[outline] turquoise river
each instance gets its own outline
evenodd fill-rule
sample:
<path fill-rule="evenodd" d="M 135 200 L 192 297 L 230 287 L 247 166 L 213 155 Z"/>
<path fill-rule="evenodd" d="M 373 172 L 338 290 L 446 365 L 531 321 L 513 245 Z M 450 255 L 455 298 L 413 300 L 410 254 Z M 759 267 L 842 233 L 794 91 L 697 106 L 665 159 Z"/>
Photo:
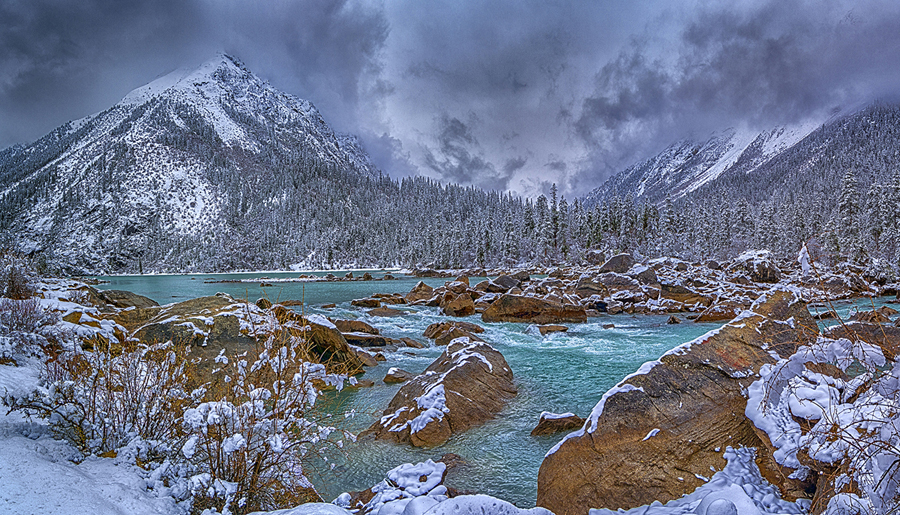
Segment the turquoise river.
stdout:
<path fill-rule="evenodd" d="M 603 393 L 644 363 L 721 325 L 688 323 L 666 325 L 667 316 L 623 315 L 592 317 L 586 324 L 571 324 L 568 332 L 542 337 L 525 323 L 482 323 L 479 314 L 465 319 L 485 327 L 484 339 L 504 355 L 514 373 L 518 394 L 494 420 L 454 438 L 439 448 L 421 449 L 368 440 L 345 445 L 343 450 L 332 453 L 330 463 L 316 465 L 310 479 L 327 501 L 346 491 L 362 490 L 379 482 L 386 471 L 402 463 L 441 458 L 446 452 L 461 455 L 467 464 L 452 471 L 446 482 L 455 488 L 493 495 L 524 507 L 535 506 L 537 473 L 544 455 L 563 435 L 535 437 L 529 436 L 542 411 L 572 412 L 586 418 Z M 360 319 L 372 324 L 388 337 L 410 337 L 430 345 L 421 334 L 430 323 L 447 319 L 437 308 L 394 306 L 408 312 L 405 316 L 392 318 L 370 317 L 364 309 L 351 306 L 349 301 L 376 293 L 407 293 L 419 279 L 398 275 L 398 280 L 338 282 L 276 282 L 298 276 L 298 272 L 284 273 L 168 275 L 100 277 L 108 282 L 98 286 L 102 289 L 124 289 L 149 297 L 162 304 L 223 292 L 252 301 L 264 296 L 273 301 L 292 299 L 305 301 L 305 311 L 335 318 Z M 370 425 L 384 410 L 400 385 L 385 385 L 382 380 L 389 367 L 396 366 L 413 373 L 422 372 L 444 349 L 431 346 L 423 349 L 402 348 L 385 354 L 387 361 L 367 370 L 362 379 L 371 379 L 376 386 L 330 393 L 321 401 L 324 412 L 333 414 L 338 426 L 357 433 Z M 256 280 L 270 277 L 272 286 L 261 287 L 259 282 L 212 282 L 226 280 Z M 424 279 L 432 286 L 442 285 L 447 279 Z M 336 303 L 336 308 L 322 309 L 322 304 Z M 346 420 L 341 414 L 352 411 L 356 414 Z M 370 271 L 374 277 L 381 277 L 385 271 Z M 846 312 L 851 304 L 843 303 L 840 310 Z M 604 329 L 603 324 L 613 324 L 614 328 Z"/>

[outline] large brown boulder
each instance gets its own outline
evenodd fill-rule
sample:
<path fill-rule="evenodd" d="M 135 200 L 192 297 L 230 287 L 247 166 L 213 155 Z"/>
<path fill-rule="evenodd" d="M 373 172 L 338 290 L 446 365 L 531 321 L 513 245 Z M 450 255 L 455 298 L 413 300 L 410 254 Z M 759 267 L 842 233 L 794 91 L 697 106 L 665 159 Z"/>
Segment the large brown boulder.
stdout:
<path fill-rule="evenodd" d="M 494 279 L 492 283 L 502 289 L 502 292 L 506 292 L 510 289 L 515 288 L 519 286 L 521 281 L 515 277 L 511 275 L 501 275 Z M 491 288 L 487 292 L 494 292 Z"/>
<path fill-rule="evenodd" d="M 582 277 L 577 282 L 574 289 L 574 294 L 582 298 L 587 298 L 593 295 L 598 295 L 602 297 L 608 296 L 610 292 L 608 287 L 600 281 L 599 277 Z"/>
<path fill-rule="evenodd" d="M 474 341 L 483 341 L 476 334 L 484 333 L 484 329 L 475 324 L 459 321 L 433 323 L 427 327 L 423 335 L 426 337 L 433 339 L 436 346 L 442 346 L 447 345 L 456 338 L 467 337 Z"/>
<path fill-rule="evenodd" d="M 734 262 L 729 268 L 729 270 L 741 270 L 747 273 L 752 281 L 766 283 L 777 283 L 781 278 L 781 274 L 780 270 L 774 262 L 769 251 L 746 251 L 737 257 Z"/>
<path fill-rule="evenodd" d="M 285 331 L 291 335 L 304 336 L 310 358 L 326 364 L 333 371 L 357 373 L 362 371 L 362 363 L 335 326 L 324 317 L 313 315 L 305 317 L 280 305 L 264 310 L 253 304 L 237 300 L 225 294 L 216 294 L 156 308 L 137 309 L 120 312 L 117 319 L 132 324 L 144 319 L 144 323 L 133 331 L 133 337 L 144 343 L 152 343 L 169 341 L 190 350 L 190 357 L 210 362 L 222 351 L 229 356 L 256 350 L 256 341 L 265 339 L 280 331 Z M 130 320 L 129 312 L 137 312 Z"/>
<path fill-rule="evenodd" d="M 668 352 L 656 362 L 646 364 L 603 396 L 582 429 L 568 435 L 548 453 L 539 470 L 537 503 L 559 515 L 584 514 L 591 508 L 629 508 L 657 501 L 666 502 L 691 492 L 703 483 L 699 476 L 708 476 L 725 465 L 722 453 L 726 446 L 763 446 L 752 425 L 744 415 L 746 400 L 741 391 L 757 378 L 761 365 L 775 362 L 771 352 L 788 357 L 796 347 L 814 340 L 817 334 L 817 326 L 803 303 L 794 292 L 776 289 L 767 293 L 739 318 L 721 328 Z"/>
<path fill-rule="evenodd" d="M 469 332 L 479 334 L 485 331 L 481 326 L 470 322 L 460 321 L 447 321 L 443 322 L 437 322 L 429 325 L 422 335 L 431 339 L 437 338 L 440 334 L 453 327 L 457 327 Z"/>
<path fill-rule="evenodd" d="M 372 435 L 376 438 L 410 444 L 417 447 L 429 447 L 443 444 L 453 435 L 482 424 L 495 416 L 516 393 L 512 372 L 502 355 L 488 344 L 460 338 L 448 345 L 443 354 L 421 374 L 402 386 L 389 405 L 381 419 L 372 424 L 361 436 Z"/>
<path fill-rule="evenodd" d="M 102 290 L 98 293 L 104 301 L 118 308 L 127 308 L 131 307 L 140 308 L 147 308 L 160 306 L 157 302 L 147 297 L 127 291 L 121 290 Z"/>
<path fill-rule="evenodd" d="M 409 305 L 421 301 L 425 301 L 431 299 L 434 295 L 434 289 L 422 281 L 419 281 L 404 298 Z"/>
<path fill-rule="evenodd" d="M 533 297 L 505 294 L 495 301 L 482 313 L 482 321 L 487 322 L 524 322 L 537 324 L 580 323 L 586 322 L 587 318 L 584 306 L 566 305 Z"/>
<path fill-rule="evenodd" d="M 475 306 L 471 295 L 464 293 L 454 295 L 451 293 L 443 299 L 440 306 L 446 316 L 463 317 L 469 316 L 475 313 Z"/>
<path fill-rule="evenodd" d="M 626 253 L 619 254 L 612 257 L 601 266 L 599 271 L 602 273 L 607 272 L 613 272 L 623 274 L 629 270 L 635 263 L 634 257 Z"/>
<path fill-rule="evenodd" d="M 680 284 L 671 284 L 665 283 L 660 285 L 660 298 L 668 299 L 687 304 L 694 304 L 709 305 L 711 300 L 695 291 Z"/>

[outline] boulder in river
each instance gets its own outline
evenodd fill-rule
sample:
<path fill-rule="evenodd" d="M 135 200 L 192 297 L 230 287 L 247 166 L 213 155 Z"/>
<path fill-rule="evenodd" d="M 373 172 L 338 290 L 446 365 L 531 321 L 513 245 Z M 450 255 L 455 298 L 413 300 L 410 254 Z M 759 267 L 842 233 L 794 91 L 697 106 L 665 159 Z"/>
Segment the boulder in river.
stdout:
<path fill-rule="evenodd" d="M 502 290 L 497 292 L 505 292 L 511 289 L 519 286 L 520 280 L 510 275 L 501 275 L 492 281 L 493 284 L 497 286 Z M 489 288 L 488 292 L 494 293 L 493 289 Z"/>
<path fill-rule="evenodd" d="M 570 431 L 584 425 L 584 419 L 572 413 L 559 414 L 546 412 L 540 414 L 538 425 L 531 431 L 531 436 L 541 436 L 554 434 L 565 431 Z"/>
<path fill-rule="evenodd" d="M 482 314 L 482 321 L 487 322 L 522 322 L 540 324 L 578 323 L 586 322 L 587 318 L 585 308 L 581 306 L 557 303 L 533 297 L 505 294 L 493 302 Z"/>
<path fill-rule="evenodd" d="M 351 333 L 349 332 L 366 333 L 376 335 L 381 334 L 378 329 L 363 321 L 358 320 L 330 319 L 331 321 L 341 333 Z"/>
<path fill-rule="evenodd" d="M 100 297 L 109 304 L 122 309 L 131 307 L 140 308 L 147 308 L 160 306 L 157 302 L 149 298 L 129 291 L 121 290 L 103 290 L 98 292 Z"/>
<path fill-rule="evenodd" d="M 568 435 L 548 452 L 539 470 L 537 503 L 559 515 L 587 514 L 589 508 L 628 509 L 658 500 L 663 503 L 691 492 L 704 483 L 701 479 L 724 467 L 723 451 L 728 446 L 764 447 L 752 424 L 745 416 L 746 399 L 741 392 L 757 377 L 760 366 L 776 361 L 772 354 L 785 357 L 793 353 L 796 347 L 815 340 L 818 329 L 797 292 L 774 288 L 765 294 L 736 320 L 668 352 L 657 361 L 646 363 L 603 396 L 582 428 Z M 773 482 L 777 474 L 769 462 L 760 463 L 763 474 Z M 779 485 L 784 493 L 806 487 L 783 480 Z"/>
<path fill-rule="evenodd" d="M 375 438 L 410 444 L 417 447 L 430 447 L 443 444 L 453 435 L 482 424 L 495 416 L 516 393 L 512 372 L 501 353 L 486 343 L 472 341 L 468 338 L 459 338 L 450 343 L 440 357 L 421 374 L 401 387 L 380 419 L 374 423 L 360 437 L 373 434 Z"/>
<path fill-rule="evenodd" d="M 453 327 L 457 327 L 471 333 L 478 334 L 482 333 L 485 331 L 483 327 L 473 323 L 464 321 L 447 321 L 443 322 L 437 322 L 429 325 L 424 332 L 423 335 L 427 338 L 433 339 L 438 337 L 442 333 Z"/>
<path fill-rule="evenodd" d="M 549 324 L 547 325 L 541 325 L 537 326 L 539 333 L 543 336 L 549 334 L 568 331 L 568 327 L 563 325 Z"/>
<path fill-rule="evenodd" d="M 744 310 L 744 305 L 735 301 L 729 301 L 728 300 L 712 305 L 702 312 L 694 321 L 695 323 L 716 322 L 726 320 L 730 320 L 738 316 Z"/>
<path fill-rule="evenodd" d="M 419 281 L 404 298 L 408 304 L 413 304 L 417 302 L 430 300 L 434 295 L 434 289 L 422 281 Z"/>
<path fill-rule="evenodd" d="M 751 250 L 740 254 L 729 268 L 729 270 L 740 270 L 746 272 L 751 280 L 755 282 L 770 283 L 777 283 L 781 278 L 781 274 L 780 270 L 774 262 L 770 252 L 765 250 Z"/>
<path fill-rule="evenodd" d="M 699 293 L 683 285 L 674 283 L 664 283 L 660 285 L 660 298 L 673 300 L 685 304 L 700 304 L 705 306 L 710 304 L 710 300 Z"/>
<path fill-rule="evenodd" d="M 391 384 L 407 382 L 415 377 L 415 374 L 406 371 L 395 367 L 391 367 L 386 374 L 383 380 L 384 383 Z"/>
<path fill-rule="evenodd" d="M 381 306 L 381 300 L 373 298 L 365 298 L 361 299 L 356 299 L 351 301 L 351 305 L 356 307 L 371 308 L 377 308 Z"/>
<path fill-rule="evenodd" d="M 393 308 L 385 307 L 381 307 L 367 311 L 367 314 L 371 316 L 386 317 L 390 317 L 403 316 L 404 312 Z"/>
<path fill-rule="evenodd" d="M 455 295 L 449 292 L 442 301 L 440 307 L 446 316 L 463 317 L 469 316 L 475 313 L 475 306 L 472 297 L 466 293 L 462 293 Z"/>

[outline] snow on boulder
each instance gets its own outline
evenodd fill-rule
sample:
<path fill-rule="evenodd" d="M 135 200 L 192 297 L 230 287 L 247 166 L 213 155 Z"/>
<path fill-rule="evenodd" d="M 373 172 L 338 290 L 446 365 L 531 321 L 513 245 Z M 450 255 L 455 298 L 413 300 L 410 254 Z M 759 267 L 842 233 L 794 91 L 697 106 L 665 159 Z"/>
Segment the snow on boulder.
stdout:
<path fill-rule="evenodd" d="M 358 515 L 519 515 L 553 515 L 543 508 L 521 509 L 505 501 L 486 495 L 458 495 L 451 498 L 455 492 L 442 484 L 446 476 L 447 467 L 446 463 L 427 461 L 415 464 L 403 464 L 389 471 L 385 480 L 365 491 L 343 494 L 334 501 L 332 507 L 339 511 L 333 511 L 329 508 L 319 512 L 312 508 L 307 511 L 296 511 L 272 512 L 272 515 L 336 515 L 340 513 L 354 513 Z M 295 509 L 300 510 L 308 504 Z"/>
<path fill-rule="evenodd" d="M 502 354 L 486 343 L 473 341 L 465 336 L 452 341 L 438 359 L 421 374 L 402 386 L 380 418 L 360 436 L 372 435 L 376 438 L 411 444 L 418 447 L 443 445 L 452 435 L 479 425 L 492 418 L 502 409 L 506 401 L 518 393 L 512 381 L 512 372 Z"/>
<path fill-rule="evenodd" d="M 725 466 L 721 450 L 728 446 L 762 447 L 761 441 L 745 414 L 746 400 L 741 392 L 756 378 L 761 366 L 793 353 L 797 346 L 814 341 L 818 330 L 798 292 L 776 287 L 767 293 L 732 322 L 668 352 L 657 361 L 644 364 L 640 369 L 603 395 L 582 428 L 568 435 L 548 452 L 539 470 L 537 503 L 559 515 L 584 514 L 591 508 L 629 508 L 657 501 L 666 502 L 691 492 L 705 482 L 701 478 Z M 797 491 L 788 489 L 787 495 L 797 495 Z"/>
<path fill-rule="evenodd" d="M 622 274 L 626 273 L 635 263 L 634 259 L 630 254 L 625 253 L 619 254 L 612 257 L 602 265 L 599 271 L 600 273 L 611 272 Z"/>
<path fill-rule="evenodd" d="M 755 282 L 770 283 L 777 283 L 781 278 L 781 273 L 779 269 L 775 264 L 769 251 L 765 250 L 750 250 L 742 253 L 735 259 L 733 264 L 729 267 L 729 271 L 740 270 L 749 274 L 751 280 Z"/>

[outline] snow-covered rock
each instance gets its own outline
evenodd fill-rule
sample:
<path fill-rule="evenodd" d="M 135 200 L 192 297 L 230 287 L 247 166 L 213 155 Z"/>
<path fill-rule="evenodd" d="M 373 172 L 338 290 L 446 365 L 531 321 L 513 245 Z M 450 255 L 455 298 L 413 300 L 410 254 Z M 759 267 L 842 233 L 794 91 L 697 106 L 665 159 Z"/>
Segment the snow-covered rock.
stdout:
<path fill-rule="evenodd" d="M 512 382 L 512 372 L 502 355 L 488 344 L 461 337 L 452 341 L 438 359 L 421 374 L 405 384 L 391 401 L 383 416 L 364 432 L 377 438 L 410 443 L 415 446 L 435 446 L 446 442 L 451 436 L 481 424 L 495 416 L 505 406 L 505 401 L 516 394 L 516 388 Z"/>
<path fill-rule="evenodd" d="M 657 361 L 647 363 L 602 396 L 582 428 L 568 435 L 549 451 L 540 468 L 538 479 L 538 503 L 559 515 L 583 514 L 587 508 L 629 508 L 657 501 L 668 501 L 694 491 L 710 473 L 725 466 L 720 449 L 730 445 L 761 447 L 760 440 L 743 412 L 747 402 L 742 392 L 754 379 L 761 366 L 788 355 L 800 344 L 813 340 L 818 329 L 796 291 L 775 287 L 732 322 L 668 352 Z"/>

